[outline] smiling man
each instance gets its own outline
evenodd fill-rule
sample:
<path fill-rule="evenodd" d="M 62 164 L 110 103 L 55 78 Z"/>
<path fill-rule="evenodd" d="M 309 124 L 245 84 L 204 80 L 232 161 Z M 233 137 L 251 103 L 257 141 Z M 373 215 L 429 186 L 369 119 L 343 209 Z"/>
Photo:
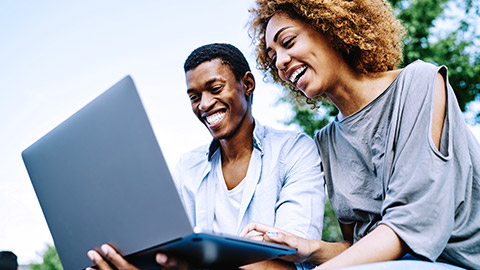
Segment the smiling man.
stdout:
<path fill-rule="evenodd" d="M 211 143 L 200 147 L 184 155 L 180 160 L 174 174 L 178 188 L 188 214 L 194 225 L 203 229 L 237 235 L 245 225 L 252 221 L 276 225 L 294 234 L 316 239 L 321 239 L 324 203 L 324 183 L 320 168 L 320 160 L 313 141 L 307 136 L 299 132 L 277 130 L 260 124 L 252 115 L 252 100 L 255 87 L 255 79 L 243 54 L 235 47 L 229 44 L 220 44 L 216 43 L 199 47 L 190 54 L 184 65 L 188 95 L 190 99 L 193 112 L 209 131 L 213 138 Z"/>
<path fill-rule="evenodd" d="M 277 227 L 299 236 L 311 239 L 321 239 L 324 208 L 324 181 L 320 166 L 320 159 L 313 140 L 303 133 L 292 131 L 282 131 L 261 125 L 252 115 L 252 99 L 255 86 L 255 79 L 243 54 L 235 47 L 229 44 L 216 44 L 202 46 L 193 51 L 187 59 L 184 66 L 188 94 L 194 114 L 207 127 L 213 138 L 210 143 L 186 153 L 180 160 L 174 173 L 176 184 L 187 213 L 194 226 L 205 230 L 235 235 L 239 234 L 244 226 L 254 221 Z M 137 269 L 128 263 L 106 244 L 102 249 L 105 256 L 115 265 L 122 269 Z M 285 269 L 296 268 L 293 264 L 275 261 L 252 264 L 245 268 L 268 269 L 266 268 Z M 177 265 L 186 263 L 159 254 L 156 261 L 168 268 L 182 268 Z M 102 269 L 112 269 L 93 251 L 88 256 Z M 297 268 L 303 267 L 297 263 Z"/>
<path fill-rule="evenodd" d="M 187 59 L 184 66 L 188 94 L 194 114 L 207 128 L 213 137 L 212 143 L 200 147 L 184 155 L 179 161 L 175 173 L 178 188 L 188 213 L 195 226 L 205 229 L 223 233 L 238 234 L 243 227 L 251 221 L 256 221 L 267 224 L 274 224 L 297 235 L 304 235 L 310 238 L 321 238 L 324 196 L 323 179 L 319 165 L 320 161 L 313 142 L 308 136 L 298 132 L 277 130 L 261 125 L 252 115 L 252 100 L 255 87 L 255 79 L 243 54 L 235 47 L 229 44 L 216 44 L 202 46 L 193 51 Z"/>

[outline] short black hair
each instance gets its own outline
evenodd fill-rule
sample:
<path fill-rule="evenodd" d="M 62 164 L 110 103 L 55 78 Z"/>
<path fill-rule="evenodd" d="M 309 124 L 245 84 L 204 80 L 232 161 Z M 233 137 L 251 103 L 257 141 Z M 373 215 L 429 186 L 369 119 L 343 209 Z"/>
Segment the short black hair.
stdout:
<path fill-rule="evenodd" d="M 9 251 L 0 251 L 0 269 L 3 270 L 16 270 L 18 267 L 17 257 L 13 252 Z"/>
<path fill-rule="evenodd" d="M 187 58 L 184 64 L 184 69 L 185 73 L 195 68 L 201 64 L 205 62 L 210 61 L 216 59 L 221 59 L 223 64 L 225 64 L 229 66 L 238 82 L 244 76 L 247 71 L 251 71 L 249 65 L 245 57 L 241 51 L 233 45 L 224 43 L 214 43 L 212 44 L 204 45 L 194 50 Z"/>

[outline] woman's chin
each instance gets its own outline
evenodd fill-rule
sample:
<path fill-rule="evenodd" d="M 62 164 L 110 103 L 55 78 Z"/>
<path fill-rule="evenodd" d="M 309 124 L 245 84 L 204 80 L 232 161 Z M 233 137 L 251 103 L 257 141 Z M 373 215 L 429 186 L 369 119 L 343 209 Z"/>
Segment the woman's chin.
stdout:
<path fill-rule="evenodd" d="M 306 97 L 311 99 L 314 98 L 315 98 L 321 95 L 321 94 L 323 94 L 318 91 L 314 91 L 306 89 L 306 90 L 299 89 Z"/>

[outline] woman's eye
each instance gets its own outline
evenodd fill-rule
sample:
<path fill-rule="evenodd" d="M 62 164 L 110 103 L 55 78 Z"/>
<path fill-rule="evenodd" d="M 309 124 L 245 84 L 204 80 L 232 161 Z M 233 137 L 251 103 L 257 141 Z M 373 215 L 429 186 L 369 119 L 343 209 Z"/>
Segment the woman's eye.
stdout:
<path fill-rule="evenodd" d="M 292 38 L 287 39 L 283 42 L 282 46 L 286 48 L 290 48 L 288 47 L 291 46 L 295 37 L 290 37 Z"/>
<path fill-rule="evenodd" d="M 273 56 L 268 59 L 270 59 L 269 64 L 269 66 L 275 66 L 276 64 L 276 55 L 273 55 Z"/>

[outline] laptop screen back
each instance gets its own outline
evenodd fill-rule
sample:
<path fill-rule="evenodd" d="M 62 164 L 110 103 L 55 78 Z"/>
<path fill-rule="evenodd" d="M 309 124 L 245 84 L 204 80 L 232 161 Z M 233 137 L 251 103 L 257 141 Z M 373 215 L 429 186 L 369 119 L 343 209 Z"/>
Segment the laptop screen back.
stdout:
<path fill-rule="evenodd" d="M 63 265 L 69 269 L 81 269 L 92 264 L 86 255 L 88 250 L 99 247 L 102 243 L 110 243 L 118 248 L 122 254 L 130 254 L 193 232 L 192 227 L 184 210 L 164 159 L 131 77 L 127 76 L 24 151 L 22 155 L 39 201 L 53 237 L 58 252 Z"/>

